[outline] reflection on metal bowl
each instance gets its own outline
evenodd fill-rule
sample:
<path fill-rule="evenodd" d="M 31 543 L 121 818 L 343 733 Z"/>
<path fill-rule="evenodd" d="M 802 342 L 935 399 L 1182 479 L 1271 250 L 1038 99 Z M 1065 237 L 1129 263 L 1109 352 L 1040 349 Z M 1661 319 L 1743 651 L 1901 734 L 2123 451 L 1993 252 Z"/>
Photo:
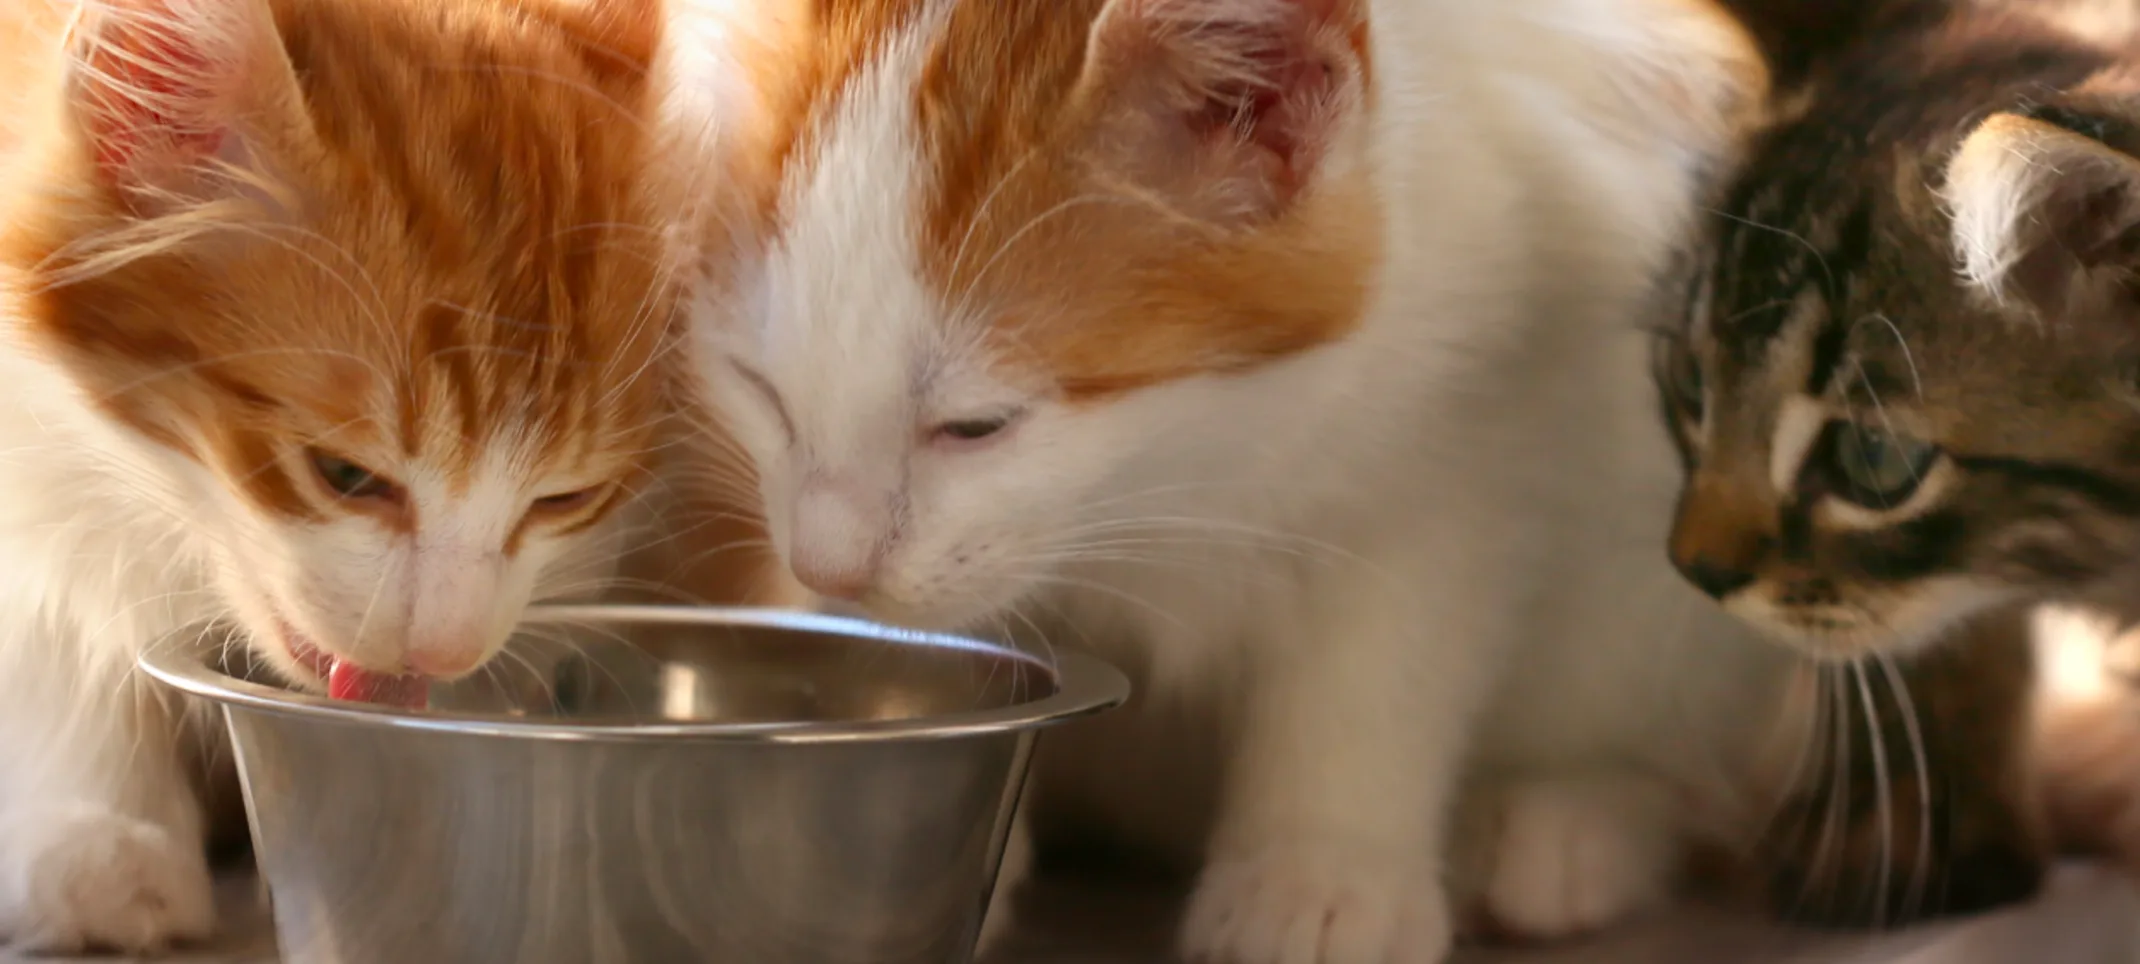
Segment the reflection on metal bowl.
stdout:
<path fill-rule="evenodd" d="M 1047 660 L 971 640 L 896 630 L 864 622 L 778 611 L 649 606 L 576 606 L 536 608 L 521 637 L 483 673 L 433 690 L 420 712 L 339 702 L 287 689 L 263 672 L 218 662 L 218 648 L 156 650 L 143 669 L 178 689 L 221 705 L 230 726 L 281 948 L 291 964 L 595 964 L 961 964 L 969 959 L 1026 766 L 1041 728 L 1121 704 L 1129 685 L 1113 668 L 1075 653 Z"/>

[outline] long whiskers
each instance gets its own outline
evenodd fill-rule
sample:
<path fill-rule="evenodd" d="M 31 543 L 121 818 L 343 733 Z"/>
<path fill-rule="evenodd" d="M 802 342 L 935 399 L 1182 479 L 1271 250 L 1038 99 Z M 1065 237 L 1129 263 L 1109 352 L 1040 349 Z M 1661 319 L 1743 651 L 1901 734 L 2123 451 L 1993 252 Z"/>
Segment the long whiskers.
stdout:
<path fill-rule="evenodd" d="M 1911 754 L 1917 781 L 1919 823 L 1916 856 L 1903 910 L 1904 917 L 1913 917 L 1922 906 L 1929 886 L 1933 844 L 1932 771 L 1917 709 L 1905 679 L 1891 656 L 1885 653 L 1875 653 L 1873 659 L 1894 696 Z"/>
<path fill-rule="evenodd" d="M 1892 785 L 1888 769 L 1883 729 L 1862 662 L 1853 662 L 1848 667 L 1866 717 L 1868 740 L 1875 783 L 1874 791 L 1879 813 L 1878 833 L 1880 854 L 1873 889 L 1875 928 L 1884 928 L 1887 922 L 1889 886 L 1891 881 L 1894 846 L 1894 825 L 1890 795 Z"/>

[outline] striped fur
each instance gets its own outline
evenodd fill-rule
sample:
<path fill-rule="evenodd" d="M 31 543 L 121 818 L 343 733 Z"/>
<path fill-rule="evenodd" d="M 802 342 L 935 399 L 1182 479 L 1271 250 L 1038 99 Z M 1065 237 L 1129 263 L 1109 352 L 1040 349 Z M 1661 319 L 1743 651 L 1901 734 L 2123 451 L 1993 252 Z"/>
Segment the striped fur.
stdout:
<path fill-rule="evenodd" d="M 1 447 L 0 551 L 11 571 L 0 600 L 0 705 L 0 927 L 19 944 L 57 950 L 92 944 L 151 951 L 210 927 L 200 812 L 187 788 L 180 721 L 130 674 L 138 652 L 209 624 L 234 631 L 260 658 L 301 684 L 317 685 L 329 659 L 380 671 L 460 676 L 495 654 L 531 596 L 585 588 L 606 563 L 617 508 L 638 488 L 666 405 L 653 366 L 673 305 L 662 250 L 669 233 L 644 172 L 652 168 L 648 66 L 661 38 L 658 5 L 623 1 L 594 7 L 530 0 L 89 0 L 62 13 L 29 0 L 0 11 L 8 85 L 26 104 L 0 190 Z"/>
<path fill-rule="evenodd" d="M 2117 55 L 2019 12 L 1912 4 L 1855 56 L 1839 58 L 1785 98 L 1794 110 L 1755 142 L 1747 164 L 1717 207 L 1685 324 L 1666 333 L 1668 358 L 1665 393 L 1690 474 L 1672 541 L 1673 559 L 1689 571 L 1706 568 L 1727 607 L 1819 653 L 1841 656 L 1929 641 L 1955 621 L 2018 596 L 2082 596 L 2127 581 L 2140 539 L 2140 391 L 2133 378 L 2134 332 L 2123 227 L 2140 222 L 2140 179 L 2140 127 L 2140 87 Z M 1915 483 L 1886 501 L 1852 496 L 1837 444 L 1850 426 L 1865 426 L 1937 446 Z"/>
<path fill-rule="evenodd" d="M 1887 748 L 1919 745 L 1897 739 L 1896 723 L 1913 715 L 1928 761 L 1864 754 L 1802 800 L 1811 823 L 1774 849 L 1781 902 L 1815 919 L 1861 923 L 1906 909 L 1962 911 L 2017 899 L 2033 891 L 2046 856 L 2036 779 L 2048 781 L 2056 833 L 2133 851 L 2124 813 L 2140 795 L 2140 769 L 2112 748 L 2133 730 L 2099 705 L 2078 711 L 2055 690 L 2032 706 L 2030 661 L 2012 657 L 2030 631 L 2018 614 L 2046 598 L 2128 609 L 2140 584 L 2140 309 L 2133 295 L 2140 208 L 2140 52 L 2130 27 L 2132 5 L 2093 4 L 1896 1 L 1877 6 L 1855 41 L 1824 52 L 1775 101 L 1775 115 L 1716 204 L 1688 273 L 1683 316 L 1663 333 L 1657 380 L 1687 471 L 1669 549 L 1681 571 L 1739 616 L 1841 671 L 1906 658 L 1895 680 L 1917 694 L 1915 708 L 1864 701 Z M 1945 890 L 1879 890 L 1869 868 L 1919 859 L 1954 876 Z M 1881 484 L 1857 455 L 1867 437 L 1913 455 Z M 1873 844 L 1895 814 L 1938 833 L 1890 852 Z M 1870 765 L 1907 775 L 1867 794 Z M 1839 835 L 1840 855 L 1809 834 Z"/>

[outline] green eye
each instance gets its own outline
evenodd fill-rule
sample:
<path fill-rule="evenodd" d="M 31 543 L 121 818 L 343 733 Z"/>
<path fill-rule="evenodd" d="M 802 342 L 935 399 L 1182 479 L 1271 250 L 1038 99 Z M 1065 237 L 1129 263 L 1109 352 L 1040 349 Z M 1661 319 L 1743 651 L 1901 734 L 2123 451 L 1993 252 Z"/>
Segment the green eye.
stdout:
<path fill-rule="evenodd" d="M 1653 342 L 1652 375 L 1672 418 L 1700 421 L 1704 407 L 1704 381 L 1699 359 L 1686 335 L 1659 333 Z"/>
<path fill-rule="evenodd" d="M 1914 438 L 1853 423 L 1840 423 L 1831 430 L 1831 459 L 1844 484 L 1837 487 L 1841 495 L 1853 502 L 1870 508 L 1891 509 L 1908 500 L 1919 486 L 1939 455 L 1937 446 Z"/>
<path fill-rule="evenodd" d="M 312 449 L 307 452 L 312 467 L 322 482 L 339 497 L 354 499 L 395 498 L 399 490 L 394 484 L 361 465 L 317 449 Z"/>
<path fill-rule="evenodd" d="M 1691 345 L 1681 340 L 1670 349 L 1667 374 L 1669 388 L 1685 412 L 1699 416 L 1703 409 L 1704 395 L 1704 381 L 1700 362 Z"/>

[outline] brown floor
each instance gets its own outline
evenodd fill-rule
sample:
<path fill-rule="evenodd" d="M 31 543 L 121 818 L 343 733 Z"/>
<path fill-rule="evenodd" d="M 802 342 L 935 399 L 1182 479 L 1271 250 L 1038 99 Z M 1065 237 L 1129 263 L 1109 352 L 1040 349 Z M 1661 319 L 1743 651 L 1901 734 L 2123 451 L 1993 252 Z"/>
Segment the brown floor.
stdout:
<path fill-rule="evenodd" d="M 2067 867 L 2041 899 L 2031 905 L 1972 920 L 1878 938 L 1793 936 L 1748 920 L 1691 910 L 1635 925 L 1596 941 L 1557 947 L 1466 951 L 1453 964 L 1928 964 L 2140 964 L 2140 889 L 2121 876 L 2096 867 Z M 1166 964 L 1165 946 L 1173 899 L 1169 894 L 1066 884 L 1037 887 L 1020 897 L 1021 920 L 1031 925 L 986 964 Z M 231 936 L 225 947 L 176 959 L 172 964 L 276 964 L 267 925 L 250 880 L 232 880 L 226 895 Z M 0 964 L 24 960 L 0 952 Z"/>

